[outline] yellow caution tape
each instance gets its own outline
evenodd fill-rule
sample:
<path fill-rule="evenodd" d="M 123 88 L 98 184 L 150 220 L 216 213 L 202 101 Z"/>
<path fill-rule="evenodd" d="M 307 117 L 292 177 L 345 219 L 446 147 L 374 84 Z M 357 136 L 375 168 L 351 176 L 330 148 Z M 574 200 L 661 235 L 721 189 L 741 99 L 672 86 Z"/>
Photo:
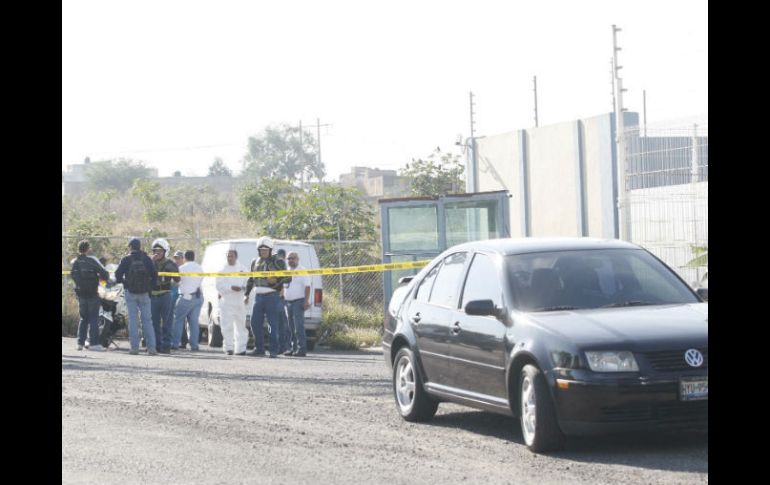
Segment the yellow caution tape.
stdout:
<path fill-rule="evenodd" d="M 208 273 L 199 273 L 187 272 L 183 273 L 173 272 L 159 272 L 158 276 L 181 276 L 204 277 L 258 277 L 262 278 L 283 276 L 324 275 L 347 274 L 369 272 L 379 272 L 406 269 L 422 268 L 428 264 L 431 260 L 423 260 L 421 261 L 355 266 L 331 268 L 296 270 L 272 271 L 250 272 Z M 63 270 L 61 275 L 68 275 L 71 271 Z"/>

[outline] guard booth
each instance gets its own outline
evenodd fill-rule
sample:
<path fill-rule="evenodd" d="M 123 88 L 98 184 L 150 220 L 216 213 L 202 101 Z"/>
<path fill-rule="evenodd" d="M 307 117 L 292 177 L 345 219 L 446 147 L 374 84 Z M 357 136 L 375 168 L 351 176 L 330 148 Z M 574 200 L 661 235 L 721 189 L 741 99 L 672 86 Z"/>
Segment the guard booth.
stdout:
<path fill-rule="evenodd" d="M 510 237 L 509 214 L 509 191 L 500 191 L 460 194 L 435 197 L 420 197 L 389 199 L 380 199 L 380 205 L 383 263 L 407 262 L 432 259 L 446 249 L 458 244 L 471 241 Z M 384 303 L 386 311 L 393 290 L 401 277 L 416 274 L 420 269 L 404 269 L 384 272 Z"/>

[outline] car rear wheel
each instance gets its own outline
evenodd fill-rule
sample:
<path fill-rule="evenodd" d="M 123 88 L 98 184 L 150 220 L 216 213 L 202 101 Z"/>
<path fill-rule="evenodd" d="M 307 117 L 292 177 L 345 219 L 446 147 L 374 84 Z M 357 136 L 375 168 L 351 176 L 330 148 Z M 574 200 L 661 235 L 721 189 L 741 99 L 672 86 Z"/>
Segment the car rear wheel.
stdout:
<path fill-rule="evenodd" d="M 540 369 L 532 365 L 525 365 L 521 372 L 519 391 L 520 413 L 519 411 L 522 433 L 526 446 L 532 451 L 538 453 L 557 450 L 562 448 L 564 444 L 564 437 L 558 425 L 553 402 L 547 388 L 547 383 Z"/>
<path fill-rule="evenodd" d="M 403 347 L 398 352 L 395 359 L 393 378 L 394 395 L 399 412 L 404 419 L 408 421 L 417 422 L 430 420 L 435 414 L 439 403 L 429 396 L 424 389 L 422 379 L 417 369 L 413 353 L 408 347 Z"/>

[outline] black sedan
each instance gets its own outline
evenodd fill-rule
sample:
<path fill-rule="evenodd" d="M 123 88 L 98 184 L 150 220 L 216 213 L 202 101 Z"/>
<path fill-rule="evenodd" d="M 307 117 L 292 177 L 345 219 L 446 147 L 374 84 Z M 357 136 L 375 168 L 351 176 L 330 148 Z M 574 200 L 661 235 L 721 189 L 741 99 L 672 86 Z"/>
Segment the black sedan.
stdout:
<path fill-rule="evenodd" d="M 450 401 L 519 418 L 525 443 L 535 453 L 561 448 L 566 435 L 657 429 L 666 431 L 687 428 L 708 429 L 708 304 L 673 271 L 645 249 L 623 241 L 582 238 L 524 239 L 493 240 L 461 244 L 444 252 L 394 292 L 385 318 L 383 344 L 385 361 L 392 370 L 394 394 L 398 411 L 408 421 L 431 420 L 440 402 Z"/>

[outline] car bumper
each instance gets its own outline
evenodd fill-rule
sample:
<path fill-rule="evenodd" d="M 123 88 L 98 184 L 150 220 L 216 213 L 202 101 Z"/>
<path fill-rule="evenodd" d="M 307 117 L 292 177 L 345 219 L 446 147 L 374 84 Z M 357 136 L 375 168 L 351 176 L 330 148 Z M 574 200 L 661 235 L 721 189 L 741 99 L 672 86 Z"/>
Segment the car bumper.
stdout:
<path fill-rule="evenodd" d="M 600 382 L 557 377 L 555 383 L 555 398 L 560 427 L 566 435 L 585 435 L 632 431 L 652 431 L 690 429 L 708 430 L 708 400 L 682 401 L 679 395 L 679 377 L 674 377 L 654 380 L 648 379 L 605 379 Z"/>

